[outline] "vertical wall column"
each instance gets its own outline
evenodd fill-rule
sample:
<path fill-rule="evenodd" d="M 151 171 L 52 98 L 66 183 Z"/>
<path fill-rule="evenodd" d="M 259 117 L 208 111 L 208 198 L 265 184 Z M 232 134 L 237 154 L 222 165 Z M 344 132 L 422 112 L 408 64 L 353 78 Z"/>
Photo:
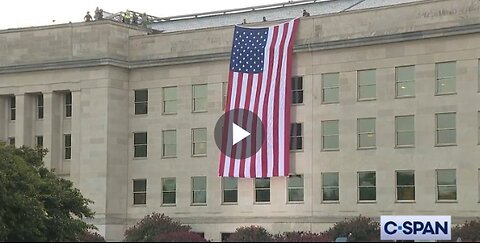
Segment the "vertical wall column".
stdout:
<path fill-rule="evenodd" d="M 72 120 L 71 129 L 72 155 L 70 169 L 70 179 L 74 184 L 75 188 L 79 186 L 81 174 L 80 168 L 81 144 L 81 126 L 80 128 L 82 118 L 81 115 L 81 94 L 80 90 L 71 90 L 72 98 Z M 75 171 L 76 173 L 72 173 Z"/>
<path fill-rule="evenodd" d="M 48 153 L 44 159 L 45 164 L 47 168 L 57 170 L 61 162 L 61 146 L 62 140 L 60 132 L 60 119 L 61 115 L 60 102 L 60 98 L 58 94 L 54 92 L 43 92 L 44 100 L 44 109 L 43 130 L 44 148 L 48 149 Z"/>
<path fill-rule="evenodd" d="M 8 104 L 6 96 L 0 96 L 0 140 L 5 141 L 7 140 L 8 118 L 7 107 Z"/>
<path fill-rule="evenodd" d="M 30 95 L 24 94 L 17 94 L 15 97 L 16 101 L 16 105 L 15 138 L 15 143 L 17 147 L 23 146 L 23 145 L 32 147 L 33 140 L 33 99 Z"/>

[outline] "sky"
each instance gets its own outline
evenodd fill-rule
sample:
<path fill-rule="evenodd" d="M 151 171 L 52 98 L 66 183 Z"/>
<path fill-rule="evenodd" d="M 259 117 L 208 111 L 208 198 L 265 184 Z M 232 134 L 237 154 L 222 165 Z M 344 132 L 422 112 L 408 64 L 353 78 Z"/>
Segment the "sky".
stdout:
<path fill-rule="evenodd" d="M 142 1 L 130 0 L 30 0 L 0 0 L 2 8 L 2 21 L 0 21 L 0 30 L 3 29 L 46 25 L 57 24 L 72 22 L 81 22 L 87 11 L 94 15 L 94 11 L 97 6 L 108 12 L 113 13 L 126 10 L 126 9 L 139 12 L 146 12 L 147 14 L 159 17 L 163 17 L 228 9 L 255 6 L 276 3 L 281 3 L 288 2 L 288 0 L 188 0 L 176 0 L 172 1 L 162 0 L 144 0 Z"/>

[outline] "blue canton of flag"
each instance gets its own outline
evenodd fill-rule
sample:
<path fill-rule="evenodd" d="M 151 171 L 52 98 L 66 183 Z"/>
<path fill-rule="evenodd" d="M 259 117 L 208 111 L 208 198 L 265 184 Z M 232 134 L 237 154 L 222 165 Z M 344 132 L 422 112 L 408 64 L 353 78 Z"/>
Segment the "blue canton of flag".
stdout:
<path fill-rule="evenodd" d="M 265 47 L 267 42 L 268 36 L 268 28 L 251 29 L 236 26 L 235 31 L 231 58 L 230 69 L 235 72 L 250 73 L 259 73 L 263 71 L 264 65 L 264 57 Z"/>

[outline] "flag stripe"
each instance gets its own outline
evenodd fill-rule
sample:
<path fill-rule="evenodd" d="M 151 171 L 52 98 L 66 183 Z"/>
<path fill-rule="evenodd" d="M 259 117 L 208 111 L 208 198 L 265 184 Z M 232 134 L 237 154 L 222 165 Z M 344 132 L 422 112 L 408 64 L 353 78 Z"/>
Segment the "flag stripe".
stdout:
<path fill-rule="evenodd" d="M 289 22 L 266 28 L 251 29 L 242 27 L 236 27 L 235 31 L 228 85 L 226 111 L 237 109 L 246 109 L 257 115 L 261 122 L 264 129 L 264 134 L 255 134 L 259 136 L 265 135 L 263 142 L 259 150 L 253 156 L 246 158 L 246 154 L 255 149 L 256 137 L 250 136 L 231 148 L 225 148 L 221 154 L 219 170 L 219 175 L 226 177 L 254 177 L 258 178 L 285 176 L 289 173 L 290 115 L 291 83 L 291 64 L 294 34 L 298 24 L 298 18 Z M 227 145 L 226 141 L 231 141 L 231 132 L 227 125 L 235 121 L 244 129 L 251 130 L 257 127 L 256 120 L 248 114 L 240 114 L 233 112 L 230 116 L 225 118 L 224 133 L 228 134 L 223 141 L 223 146 Z M 234 159 L 239 157 L 243 159 Z"/>

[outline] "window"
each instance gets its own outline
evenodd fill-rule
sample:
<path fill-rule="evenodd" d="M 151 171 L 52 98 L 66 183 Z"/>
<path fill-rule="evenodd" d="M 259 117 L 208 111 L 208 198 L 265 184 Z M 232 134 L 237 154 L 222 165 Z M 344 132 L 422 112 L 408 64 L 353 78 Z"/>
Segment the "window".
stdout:
<path fill-rule="evenodd" d="M 11 96 L 10 99 L 9 106 L 10 104 L 10 119 L 11 121 L 15 121 L 16 119 L 16 98 L 15 96 Z"/>
<path fill-rule="evenodd" d="M 411 97 L 415 96 L 415 66 L 411 65 L 413 66 L 410 66 L 396 67 L 395 71 L 396 85 L 396 96 L 397 98 L 402 97 Z"/>
<path fill-rule="evenodd" d="M 206 192 L 207 184 L 207 178 L 204 176 L 200 177 L 192 177 L 192 204 L 206 204 L 207 190 Z"/>
<path fill-rule="evenodd" d="M 358 148 L 360 149 L 364 149 L 375 148 L 376 146 L 376 133 L 375 122 L 376 122 L 375 118 L 364 118 L 362 119 L 358 119 Z"/>
<path fill-rule="evenodd" d="M 357 72 L 358 92 L 358 100 L 372 100 L 376 98 L 376 72 L 375 68 L 370 70 L 361 70 Z"/>
<path fill-rule="evenodd" d="M 148 152 L 147 149 L 147 133 L 145 132 L 140 132 L 138 133 L 134 133 L 134 158 L 143 158 L 147 157 Z"/>
<path fill-rule="evenodd" d="M 223 188 L 223 203 L 237 203 L 238 201 L 238 179 L 236 178 L 232 178 L 224 177 L 222 182 Z"/>
<path fill-rule="evenodd" d="M 396 200 L 399 201 L 414 201 L 415 199 L 415 176 L 414 171 L 397 171 L 396 174 L 396 193 L 397 195 Z"/>
<path fill-rule="evenodd" d="M 322 201 L 325 202 L 338 202 L 339 200 L 339 176 L 338 172 L 330 172 L 326 173 L 321 173 L 322 179 Z"/>
<path fill-rule="evenodd" d="M 303 202 L 304 200 L 304 180 L 302 175 L 293 175 L 288 177 L 288 202 Z"/>
<path fill-rule="evenodd" d="M 292 77 L 292 104 L 303 104 L 303 77 Z"/>
<path fill-rule="evenodd" d="M 436 114 L 436 145 L 455 145 L 456 143 L 456 114 L 454 113 L 438 113 L 440 114 Z"/>
<path fill-rule="evenodd" d="M 456 170 L 454 169 L 449 169 L 445 170 L 437 170 L 437 200 L 440 201 L 452 201 L 457 200 L 457 196 L 456 175 Z"/>
<path fill-rule="evenodd" d="M 64 137 L 64 159 L 69 160 L 71 159 L 71 134 L 65 134 Z"/>
<path fill-rule="evenodd" d="M 144 89 L 142 90 L 135 90 L 135 98 L 134 102 L 135 106 L 135 115 L 148 114 L 148 90 Z"/>
<path fill-rule="evenodd" d="M 133 200 L 134 200 L 133 204 L 136 205 L 145 205 L 146 203 L 147 182 L 147 180 L 145 179 L 140 179 L 138 180 L 133 180 Z"/>
<path fill-rule="evenodd" d="M 37 148 L 43 148 L 43 136 L 36 136 L 36 139 L 35 144 Z"/>
<path fill-rule="evenodd" d="M 41 95 L 37 95 L 36 99 L 37 109 L 37 119 L 43 119 L 44 117 L 44 99 L 43 94 L 39 94 Z"/>
<path fill-rule="evenodd" d="M 292 123 L 291 125 L 291 129 L 290 146 L 290 150 L 294 150 L 292 151 L 298 150 L 302 150 L 303 148 L 303 133 L 302 128 L 303 124 L 301 123 Z"/>
<path fill-rule="evenodd" d="M 164 131 L 163 132 L 163 152 L 162 156 L 165 158 L 171 157 L 175 157 L 176 155 L 176 130 L 166 130 Z"/>
<path fill-rule="evenodd" d="M 207 92 L 208 92 L 207 88 L 207 84 L 202 84 L 200 85 L 193 85 L 193 112 L 196 112 L 207 111 Z"/>
<path fill-rule="evenodd" d="M 260 203 L 265 203 L 270 202 L 270 179 L 268 178 L 259 178 L 255 179 L 255 202 Z"/>
<path fill-rule="evenodd" d="M 436 66 L 436 93 L 437 95 L 442 94 L 452 94 L 456 92 L 456 62 L 452 61 L 454 62 L 449 62 L 437 63 Z"/>
<path fill-rule="evenodd" d="M 207 129 L 205 128 L 195 128 L 197 129 L 192 129 L 192 154 L 195 156 L 203 156 L 207 154 Z"/>
<path fill-rule="evenodd" d="M 163 113 L 166 114 L 176 114 L 177 112 L 177 87 L 166 87 L 164 88 L 163 89 Z"/>
<path fill-rule="evenodd" d="M 358 175 L 358 181 L 359 191 L 358 200 L 361 201 L 375 201 L 376 199 L 376 172 L 359 172 Z"/>
<path fill-rule="evenodd" d="M 223 82 L 222 85 L 222 110 L 224 110 L 225 109 L 227 104 L 228 88 L 228 82 Z"/>
<path fill-rule="evenodd" d="M 411 116 L 399 116 L 395 117 L 396 140 L 396 146 L 399 147 L 413 147 L 415 144 L 414 119 L 414 115 L 409 115 Z"/>
<path fill-rule="evenodd" d="M 327 74 L 322 74 L 322 103 L 338 103 L 339 101 L 339 73 L 325 73 Z"/>
<path fill-rule="evenodd" d="M 322 121 L 322 149 L 325 150 L 339 150 L 339 121 L 337 120 L 333 120 L 331 121 Z"/>
<path fill-rule="evenodd" d="M 70 92 L 66 92 L 64 98 L 65 96 L 65 117 L 69 118 L 72 117 L 72 93 Z"/>
<path fill-rule="evenodd" d="M 8 140 L 8 144 L 12 146 L 15 146 L 15 137 L 9 137 Z"/>
<path fill-rule="evenodd" d="M 162 205 L 175 205 L 176 203 L 176 178 L 162 178 Z"/>

